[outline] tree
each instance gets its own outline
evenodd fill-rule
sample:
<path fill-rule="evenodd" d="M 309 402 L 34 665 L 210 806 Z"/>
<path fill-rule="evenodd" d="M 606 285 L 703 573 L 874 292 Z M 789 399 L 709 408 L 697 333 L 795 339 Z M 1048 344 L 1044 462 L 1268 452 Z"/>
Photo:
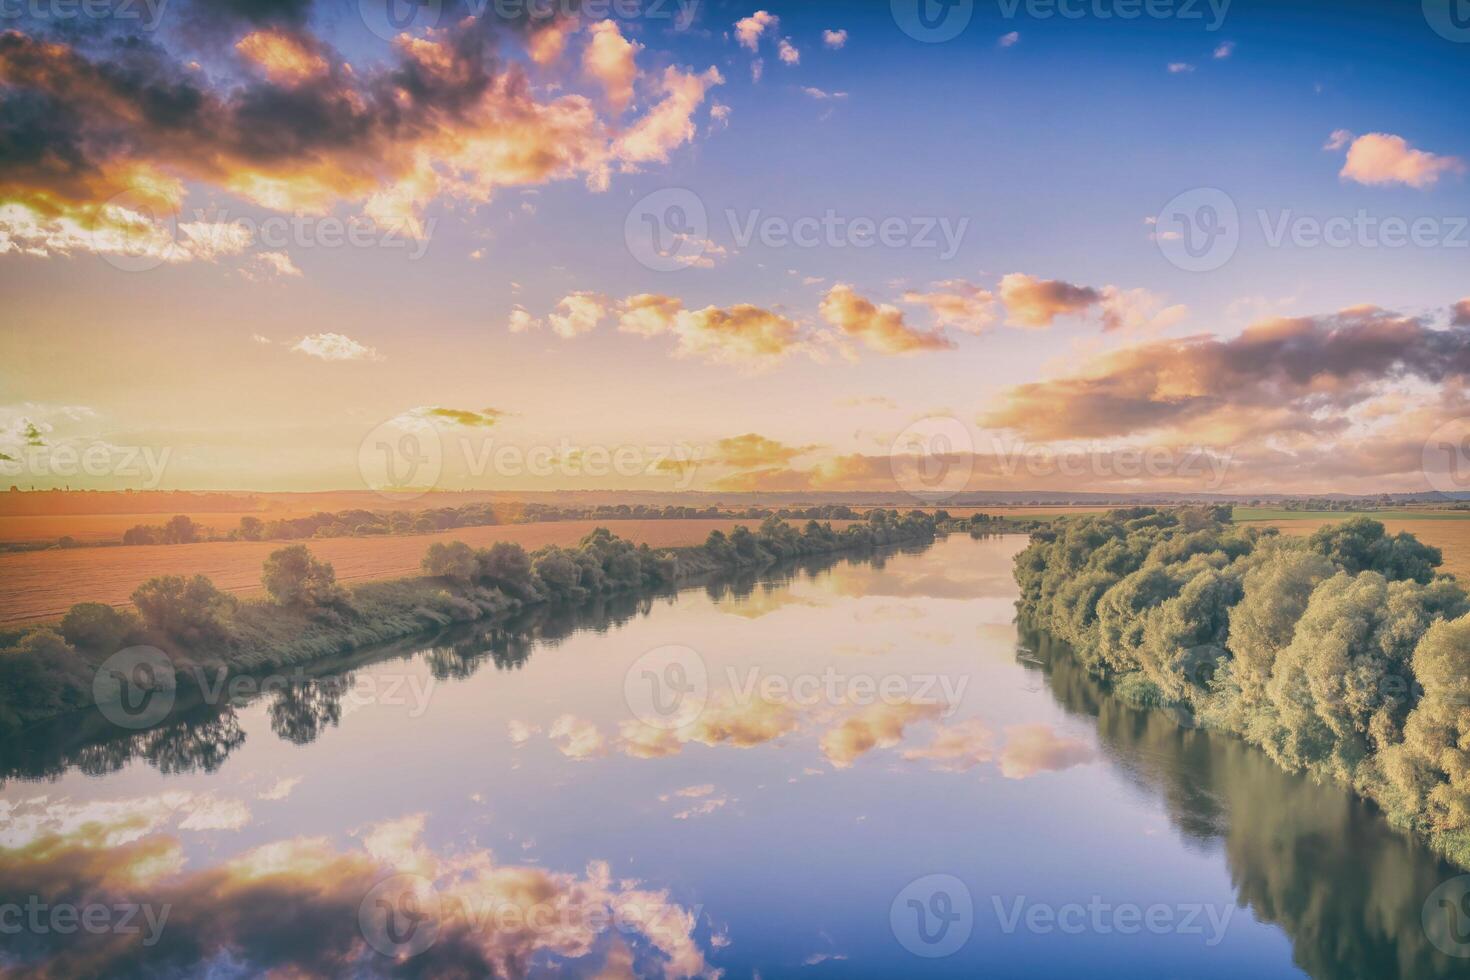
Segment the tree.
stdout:
<path fill-rule="evenodd" d="M 274 551 L 266 560 L 263 567 L 262 583 L 271 600 L 279 605 L 309 608 L 318 608 L 336 605 L 346 601 L 346 591 L 336 583 L 333 566 L 318 559 L 303 545 L 293 545 Z"/>
<path fill-rule="evenodd" d="M 501 541 L 476 553 L 479 577 L 510 595 L 519 598 L 528 598 L 535 592 L 531 558 L 518 543 Z"/>
<path fill-rule="evenodd" d="M 110 654 L 126 647 L 141 625 L 136 615 L 127 610 L 119 610 L 105 603 L 85 602 L 73 605 L 63 618 L 60 625 L 61 634 L 70 644 L 89 651 Z"/>
<path fill-rule="evenodd" d="M 1388 538 L 1382 522 L 1360 515 L 1340 523 L 1319 528 L 1309 539 L 1309 546 L 1334 562 L 1351 574 L 1372 570 L 1391 580 L 1409 579 L 1423 583 L 1430 580 L 1443 558 L 1441 550 L 1424 544 L 1405 531 Z"/>
<path fill-rule="evenodd" d="M 257 517 L 246 515 L 241 518 L 238 531 L 238 537 L 243 540 L 252 541 L 258 541 L 262 539 L 265 524 Z"/>
<path fill-rule="evenodd" d="M 443 578 L 462 585 L 472 584 L 477 578 L 479 567 L 474 550 L 462 542 L 435 542 L 429 548 L 422 562 L 422 568 L 427 576 Z"/>
<path fill-rule="evenodd" d="M 196 575 L 191 578 L 180 576 L 161 576 L 146 581 L 133 592 L 132 598 L 147 626 L 187 646 L 226 641 L 229 636 L 229 622 L 237 603 L 234 598 L 218 590 L 208 578 L 202 575 Z"/>

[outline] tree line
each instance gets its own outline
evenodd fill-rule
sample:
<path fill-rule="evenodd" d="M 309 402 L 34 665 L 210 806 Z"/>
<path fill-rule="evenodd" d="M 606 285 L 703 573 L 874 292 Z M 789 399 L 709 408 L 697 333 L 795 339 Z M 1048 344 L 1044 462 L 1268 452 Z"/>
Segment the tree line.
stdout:
<path fill-rule="evenodd" d="M 847 505 L 833 504 L 801 508 L 738 508 L 632 505 L 561 506 L 532 503 L 490 504 L 480 503 L 410 511 L 376 511 L 353 509 L 288 518 L 264 519 L 254 515 L 244 515 L 236 527 L 220 535 L 185 515 L 178 515 L 161 524 L 138 524 L 124 532 L 120 542 L 125 545 L 180 544 L 208 540 L 258 541 L 421 534 L 467 527 L 579 520 L 654 520 L 697 519 L 762 520 L 773 515 L 785 519 L 858 520 L 864 516 Z"/>
<path fill-rule="evenodd" d="M 551 545 L 529 552 L 511 541 L 476 550 L 461 542 L 434 542 L 422 560 L 423 577 L 345 587 L 337 583 L 334 569 L 298 543 L 273 551 L 262 566 L 263 600 L 243 601 L 218 589 L 208 577 L 172 575 L 150 578 L 133 591 L 131 609 L 90 602 L 75 604 L 58 623 L 0 634 L 0 732 L 92 704 L 97 667 L 108 657 L 131 646 L 148 645 L 163 651 L 177 667 L 200 666 L 208 673 L 271 669 L 403 638 L 456 623 L 497 620 L 536 604 L 577 603 L 592 598 L 664 587 L 699 573 L 766 566 L 781 559 L 933 540 L 936 520 L 925 513 L 874 509 L 864 522 L 839 529 L 811 519 L 800 529 L 773 515 L 756 527 L 711 532 L 704 545 L 656 551 L 597 527 L 572 548 Z"/>
<path fill-rule="evenodd" d="M 1230 524 L 1228 507 L 1163 510 L 1141 507 L 1073 520 L 1036 534 L 1014 565 L 1023 618 L 1069 644 L 1080 662 L 1133 702 L 1183 709 L 1183 718 L 1237 735 L 1262 749 L 1281 767 L 1344 784 L 1381 807 L 1392 822 L 1421 834 L 1452 861 L 1470 868 L 1470 600 L 1455 579 L 1437 573 L 1443 554 L 1405 532 L 1389 536 L 1380 522 L 1359 516 L 1300 539 Z"/>

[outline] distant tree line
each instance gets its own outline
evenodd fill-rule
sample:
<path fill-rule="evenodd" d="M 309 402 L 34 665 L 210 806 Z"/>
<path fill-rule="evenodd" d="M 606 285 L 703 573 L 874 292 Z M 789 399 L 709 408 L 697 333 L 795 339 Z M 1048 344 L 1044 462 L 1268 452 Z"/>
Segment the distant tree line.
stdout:
<path fill-rule="evenodd" d="M 237 527 L 222 535 L 211 535 L 208 529 L 183 514 L 160 525 L 139 524 L 127 530 L 122 538 L 123 545 L 178 544 L 207 540 L 234 540 L 257 541 L 423 534 L 468 527 L 580 520 L 764 519 L 773 515 L 787 520 L 862 520 L 863 514 L 846 505 L 833 504 L 801 508 L 762 508 L 724 509 L 714 506 L 703 507 L 631 505 L 563 506 L 535 504 L 478 504 L 412 511 L 373 511 L 358 509 L 317 513 L 303 517 L 267 519 L 252 515 L 243 516 Z"/>
<path fill-rule="evenodd" d="M 1226 508 L 1171 511 L 1135 508 L 1065 522 L 1038 534 L 1015 561 L 1022 616 L 1069 644 L 1086 668 L 1112 681 L 1115 691 L 1140 703 L 1176 706 L 1200 723 L 1235 734 L 1263 749 L 1281 767 L 1342 783 L 1378 804 L 1393 822 L 1422 834 L 1453 861 L 1470 868 L 1470 601 L 1455 579 L 1435 573 L 1443 555 L 1406 532 L 1388 536 L 1382 523 L 1363 516 L 1322 528 L 1306 539 L 1230 525 Z"/>
<path fill-rule="evenodd" d="M 91 602 L 75 604 L 58 623 L 0 635 L 0 732 L 91 704 L 95 671 L 106 658 L 128 647 L 145 644 L 163 650 L 177 667 L 196 666 L 213 673 L 278 667 L 402 638 L 458 622 L 495 621 L 528 606 L 544 603 L 575 603 L 594 597 L 669 586 L 679 579 L 706 572 L 767 565 L 779 559 L 933 540 L 936 524 L 931 515 L 875 509 L 860 523 L 837 530 L 811 519 L 800 530 L 772 514 L 754 530 L 738 525 L 729 535 L 715 530 L 701 546 L 656 551 L 597 528 L 573 547 L 547 546 L 530 553 L 511 541 L 476 550 L 461 542 L 434 542 L 423 559 L 424 578 L 370 583 L 348 590 L 337 584 L 333 568 L 299 544 L 277 549 L 265 561 L 261 577 L 266 599 L 243 602 L 217 588 L 206 576 L 159 576 L 142 583 L 132 594 L 132 609 Z"/>

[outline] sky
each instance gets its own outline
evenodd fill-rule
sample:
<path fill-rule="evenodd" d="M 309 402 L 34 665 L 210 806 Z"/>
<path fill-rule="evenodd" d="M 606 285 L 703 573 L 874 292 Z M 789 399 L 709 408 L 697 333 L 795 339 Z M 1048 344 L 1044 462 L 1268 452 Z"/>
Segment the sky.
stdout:
<path fill-rule="evenodd" d="M 1448 5 L 1137 0 L 743 4 L 665 0 L 397 3 L 314 0 L 15 0 L 0 8 L 0 478 L 22 487 L 230 489 L 402 489 L 895 490 L 935 499 L 963 489 L 1174 490 L 1245 493 L 1470 490 L 1470 172 L 1470 25 Z"/>

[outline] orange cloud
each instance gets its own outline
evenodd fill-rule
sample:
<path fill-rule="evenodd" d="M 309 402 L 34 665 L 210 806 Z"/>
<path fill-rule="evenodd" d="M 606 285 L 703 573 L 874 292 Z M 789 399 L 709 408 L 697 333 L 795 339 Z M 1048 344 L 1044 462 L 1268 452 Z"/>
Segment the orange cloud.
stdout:
<path fill-rule="evenodd" d="M 994 294 L 961 278 L 933 283 L 929 292 L 909 291 L 904 294 L 904 302 L 924 305 L 929 309 L 939 327 L 953 327 L 977 335 L 995 322 Z"/>
<path fill-rule="evenodd" d="M 965 772 L 994 758 L 994 733 L 978 719 L 968 719 L 954 725 L 940 727 L 931 742 L 923 747 L 907 750 L 901 755 L 905 760 L 930 762 L 935 769 L 953 772 Z"/>
<path fill-rule="evenodd" d="M 247 34 L 236 49 L 266 76 L 238 87 L 214 87 L 156 46 L 135 50 L 127 72 L 112 71 L 66 44 L 43 42 L 14 30 L 0 34 L 0 84 L 33 100 L 57 122 L 16 135 L 19 142 L 52 144 L 52 150 L 27 154 L 0 170 L 0 196 L 8 201 L 0 220 L 0 241 L 17 241 L 16 227 L 27 233 L 26 248 L 44 253 L 84 248 L 94 238 L 102 251 L 119 223 L 99 209 L 124 192 L 153 211 L 153 222 L 181 206 L 184 180 L 208 184 L 270 209 L 323 216 L 342 203 L 354 204 L 380 224 L 424 237 L 423 210 L 437 198 L 481 205 L 502 189 L 581 177 L 594 191 L 607 188 L 612 171 L 666 160 L 672 151 L 695 137 L 693 118 L 709 87 L 724 81 L 715 68 L 699 74 L 668 66 L 656 84 L 656 104 L 624 129 L 602 118 L 582 94 L 539 98 L 518 66 L 494 59 L 491 32 L 471 20 L 421 37 L 400 35 L 394 45 L 395 64 L 376 71 L 355 71 L 308 35 L 275 29 Z M 628 97 L 628 65 L 607 28 L 595 28 L 591 69 L 615 104 Z M 73 166 L 46 166 L 64 146 Z"/>
<path fill-rule="evenodd" d="M 939 718 L 947 708 L 942 703 L 922 704 L 908 702 L 895 704 L 876 703 L 863 709 L 823 735 L 820 741 L 822 752 L 830 764 L 837 768 L 848 768 L 860 757 L 873 749 L 890 747 L 902 740 L 906 727 L 912 723 Z"/>
<path fill-rule="evenodd" d="M 1091 745 L 1080 740 L 1059 736 L 1047 725 L 1032 724 L 1016 726 L 1009 726 L 1005 729 L 1006 743 L 1000 755 L 1000 768 L 1003 775 L 1010 779 L 1024 779 L 1042 772 L 1062 770 L 1092 761 L 1096 756 L 1096 750 Z"/>
<path fill-rule="evenodd" d="M 1079 286 L 1059 280 L 1043 280 L 1021 273 L 1012 273 L 1003 277 L 1000 284 L 1000 297 L 1006 307 L 1009 321 L 1014 324 L 1033 328 L 1050 327 L 1056 316 L 1082 313 L 1103 299 L 1102 292 L 1091 287 Z"/>
<path fill-rule="evenodd" d="M 929 350 L 951 349 L 955 346 L 942 332 L 919 330 L 907 324 L 901 311 L 891 306 L 878 306 L 857 294 L 850 285 L 838 283 L 830 289 L 821 302 L 820 313 L 823 319 L 846 335 L 860 340 L 871 349 L 884 353 L 897 354 Z"/>
<path fill-rule="evenodd" d="M 45 976 L 124 975 L 137 972 L 143 955 L 150 970 L 186 976 L 222 961 L 249 975 L 313 976 L 373 973 L 413 956 L 414 968 L 430 975 L 518 976 L 531 961 L 548 967 L 615 962 L 629 952 L 625 937 L 636 936 L 639 959 L 627 961 L 639 976 L 717 977 L 695 935 L 697 912 L 674 903 L 669 894 L 614 875 L 606 861 L 591 861 L 580 874 L 554 872 L 534 865 L 498 864 L 488 850 L 435 853 L 423 842 L 424 817 L 416 815 L 367 827 L 359 846 L 339 849 L 321 837 L 273 841 L 197 871 L 185 870 L 180 842 L 160 833 L 118 844 L 111 824 L 98 822 L 15 849 L 0 848 L 0 904 L 39 898 L 51 905 L 124 904 L 139 908 L 136 935 L 115 930 L 39 935 L 27 950 L 27 972 Z M 418 919 L 410 947 L 400 946 L 380 910 L 410 907 L 402 898 L 411 892 Z"/>
<path fill-rule="evenodd" d="M 246 59 L 262 68 L 270 80 L 289 86 L 325 75 L 329 68 L 327 60 L 306 39 L 279 29 L 252 32 L 237 42 L 235 48 Z"/>
<path fill-rule="evenodd" d="M 583 55 L 583 72 L 595 80 L 603 87 L 609 106 L 619 114 L 626 109 L 634 94 L 634 83 L 637 77 L 636 54 L 643 46 L 623 37 L 617 23 L 612 20 L 601 20 L 591 25 L 590 30 L 592 37 Z"/>
<path fill-rule="evenodd" d="M 676 356 L 701 356 L 707 359 L 748 362 L 775 359 L 806 346 L 799 327 L 786 317 L 750 304 L 740 304 L 727 308 L 710 306 L 700 310 L 685 310 L 680 299 L 654 294 L 641 294 L 627 298 L 621 306 L 618 329 L 648 337 L 669 334 L 677 338 Z"/>

